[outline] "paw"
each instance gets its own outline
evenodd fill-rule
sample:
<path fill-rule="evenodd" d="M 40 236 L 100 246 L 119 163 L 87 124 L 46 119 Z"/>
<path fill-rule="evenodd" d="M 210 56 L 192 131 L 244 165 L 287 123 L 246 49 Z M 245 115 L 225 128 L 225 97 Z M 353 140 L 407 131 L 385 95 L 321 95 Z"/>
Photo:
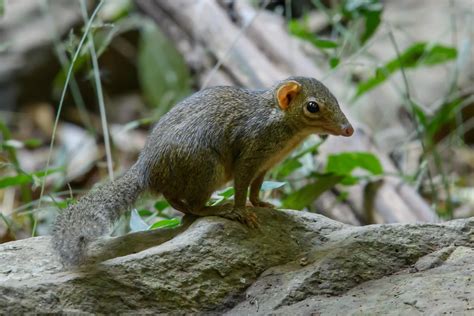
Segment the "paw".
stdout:
<path fill-rule="evenodd" d="M 245 208 L 234 208 L 233 210 L 229 212 L 230 213 L 225 216 L 226 217 L 230 219 L 238 221 L 243 224 L 249 227 L 250 228 L 256 229 L 260 227 L 259 223 L 258 218 L 254 212 L 250 211 Z"/>

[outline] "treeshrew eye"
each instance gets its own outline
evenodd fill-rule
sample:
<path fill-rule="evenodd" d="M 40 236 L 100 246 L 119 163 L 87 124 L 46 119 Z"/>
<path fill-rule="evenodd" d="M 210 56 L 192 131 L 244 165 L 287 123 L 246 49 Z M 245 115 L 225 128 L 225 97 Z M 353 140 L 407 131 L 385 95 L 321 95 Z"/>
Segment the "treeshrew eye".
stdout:
<path fill-rule="evenodd" d="M 308 112 L 312 113 L 316 113 L 319 112 L 320 108 L 318 104 L 316 102 L 312 101 L 311 101 L 307 103 L 306 107 L 308 111 Z"/>

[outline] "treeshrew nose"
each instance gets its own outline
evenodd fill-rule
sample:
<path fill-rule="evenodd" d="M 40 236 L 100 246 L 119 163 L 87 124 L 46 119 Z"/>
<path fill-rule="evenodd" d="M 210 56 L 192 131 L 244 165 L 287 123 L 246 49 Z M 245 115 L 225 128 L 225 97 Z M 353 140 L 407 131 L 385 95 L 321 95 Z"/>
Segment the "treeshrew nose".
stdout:
<path fill-rule="evenodd" d="M 354 132 L 354 127 L 353 129 L 352 125 L 348 124 L 344 126 L 343 125 L 342 134 L 343 136 L 348 137 L 352 136 Z"/>

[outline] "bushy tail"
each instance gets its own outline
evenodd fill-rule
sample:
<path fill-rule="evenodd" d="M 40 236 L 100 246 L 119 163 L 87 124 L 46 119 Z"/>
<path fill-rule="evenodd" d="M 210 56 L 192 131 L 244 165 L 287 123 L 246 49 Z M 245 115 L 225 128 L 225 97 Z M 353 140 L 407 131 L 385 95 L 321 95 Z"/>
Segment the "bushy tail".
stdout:
<path fill-rule="evenodd" d="M 86 248 L 89 243 L 98 237 L 108 233 L 112 226 L 122 213 L 130 208 L 143 190 L 139 175 L 138 169 L 135 165 L 121 177 L 112 182 L 106 183 L 101 185 L 84 196 L 75 204 L 70 206 L 61 213 L 57 218 L 54 224 L 52 241 L 53 247 L 58 253 L 64 263 L 68 265 L 77 265 L 85 262 Z"/>

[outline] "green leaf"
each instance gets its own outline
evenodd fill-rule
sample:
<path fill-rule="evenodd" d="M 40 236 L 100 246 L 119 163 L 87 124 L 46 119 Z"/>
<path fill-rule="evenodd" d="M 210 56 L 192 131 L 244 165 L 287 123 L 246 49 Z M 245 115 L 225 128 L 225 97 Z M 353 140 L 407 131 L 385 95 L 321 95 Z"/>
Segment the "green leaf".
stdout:
<path fill-rule="evenodd" d="M 425 113 L 421 107 L 421 106 L 413 102 L 412 101 L 412 105 L 414 112 L 414 113 L 418 121 L 424 129 L 425 128 L 426 128 L 428 124 L 428 118 L 427 118 Z"/>
<path fill-rule="evenodd" d="M 5 2 L 4 0 L 0 0 L 0 16 L 3 16 L 5 12 Z"/>
<path fill-rule="evenodd" d="M 42 145 L 42 140 L 40 139 L 35 138 L 31 138 L 24 141 L 23 140 L 24 145 L 28 148 L 36 148 Z"/>
<path fill-rule="evenodd" d="M 319 147 L 324 141 L 321 141 L 311 146 L 300 151 L 288 158 L 276 168 L 274 172 L 275 178 L 280 179 L 284 179 L 292 173 L 304 165 L 298 160 L 302 157 L 308 154 L 317 154 Z"/>
<path fill-rule="evenodd" d="M 366 170 L 375 175 L 381 175 L 383 172 L 383 168 L 380 162 L 376 156 L 370 153 L 364 152 L 348 152 L 346 153 L 342 153 L 329 156 L 326 168 L 326 173 L 333 173 L 339 175 L 347 176 L 351 176 L 352 171 L 357 168 L 361 168 Z"/>
<path fill-rule="evenodd" d="M 296 191 L 288 195 L 282 202 L 283 207 L 293 209 L 300 210 L 309 205 L 321 195 L 321 194 L 330 189 L 343 180 L 345 176 L 341 175 L 333 174 L 325 174 L 317 177 L 317 179 L 315 182 L 308 184 Z"/>
<path fill-rule="evenodd" d="M 151 230 L 161 228 L 171 228 L 179 226 L 181 222 L 179 218 L 174 218 L 172 219 L 166 219 L 158 221 L 153 224 L 148 228 Z"/>
<path fill-rule="evenodd" d="M 451 102 L 444 103 L 437 111 L 426 126 L 427 134 L 428 137 L 433 137 L 437 132 L 440 128 L 447 124 L 454 119 L 457 112 L 458 107 L 462 104 L 462 98 L 458 98 Z"/>
<path fill-rule="evenodd" d="M 153 22 L 149 21 L 144 24 L 141 32 L 141 36 L 139 45 L 138 64 L 138 72 L 140 83 L 147 101 L 157 110 L 157 115 L 161 115 L 165 113 L 178 101 L 190 94 L 190 77 L 188 69 L 183 58 L 173 45 L 162 33 Z"/>
<path fill-rule="evenodd" d="M 231 198 L 235 193 L 235 191 L 233 187 L 229 187 L 223 190 L 218 192 L 217 195 L 224 197 L 226 199 Z"/>
<path fill-rule="evenodd" d="M 223 202 L 234 196 L 235 192 L 234 188 L 232 187 L 229 187 L 217 192 L 218 199 L 214 198 L 209 201 L 210 205 L 213 206 L 218 205 Z"/>
<path fill-rule="evenodd" d="M 147 209 L 141 209 L 137 211 L 140 217 L 149 217 L 153 215 L 154 213 L 151 211 Z"/>
<path fill-rule="evenodd" d="M 357 22 L 361 19 L 364 20 L 364 30 L 359 39 L 361 44 L 367 41 L 375 32 L 380 24 L 383 7 L 382 3 L 378 0 L 348 0 L 344 1 L 342 13 L 345 20 L 350 21 Z M 349 28 L 351 27 L 349 24 Z"/>
<path fill-rule="evenodd" d="M 334 48 L 338 47 L 338 43 L 331 40 L 316 38 L 314 35 L 313 37 L 310 41 L 313 45 L 319 48 Z"/>
<path fill-rule="evenodd" d="M 381 21 L 381 10 L 379 11 L 371 11 L 366 13 L 365 16 L 365 30 L 360 39 L 361 43 L 365 43 L 375 32 L 379 25 Z"/>
<path fill-rule="evenodd" d="M 280 188 L 286 184 L 286 182 L 268 181 L 264 181 L 261 187 L 261 191 L 269 191 Z"/>
<path fill-rule="evenodd" d="M 383 66 L 376 69 L 375 76 L 363 82 L 358 85 L 355 97 L 356 98 L 378 86 L 390 77 L 390 76 L 401 68 L 412 68 L 423 65 L 430 66 L 446 62 L 457 58 L 457 51 L 455 48 L 436 44 L 429 44 L 425 42 L 418 42 L 408 48 L 396 58 L 391 60 Z"/>
<path fill-rule="evenodd" d="M 10 139 L 2 143 L 1 145 L 6 147 L 9 148 L 17 148 L 15 149 L 27 147 L 28 148 L 35 148 L 41 146 L 42 142 L 40 139 L 33 138 L 22 141 L 17 140 L 13 139 Z"/>
<path fill-rule="evenodd" d="M 154 204 L 154 208 L 158 211 L 160 212 L 164 210 L 170 206 L 168 202 L 164 200 L 160 200 L 158 201 Z"/>
<path fill-rule="evenodd" d="M 332 69 L 338 66 L 340 62 L 340 59 L 336 57 L 332 57 L 329 59 L 329 63 L 331 68 Z"/>
<path fill-rule="evenodd" d="M 338 43 L 330 40 L 325 39 L 321 39 L 316 36 L 307 29 L 305 25 L 300 22 L 296 20 L 291 20 L 288 24 L 289 32 L 294 35 L 313 44 L 316 47 L 322 49 L 330 49 L 338 47 Z"/>
<path fill-rule="evenodd" d="M 12 186 L 22 185 L 27 184 L 32 182 L 32 177 L 29 175 L 23 174 L 19 174 L 21 175 L 0 178 L 0 189 Z"/>
<path fill-rule="evenodd" d="M 68 199 L 60 201 L 56 200 L 55 199 L 54 204 L 57 208 L 61 209 L 64 209 L 68 207 L 72 202 L 74 202 L 75 201 L 70 201 L 72 200 L 68 198 Z"/>
<path fill-rule="evenodd" d="M 48 169 L 47 171 L 41 170 L 43 171 L 38 171 L 30 174 L 24 173 L 14 176 L 12 176 L 0 178 L 0 189 L 7 187 L 26 184 L 33 183 L 37 182 L 37 179 L 51 174 L 56 172 L 63 171 L 63 168 L 54 168 L 52 169 Z"/>
<path fill-rule="evenodd" d="M 64 169 L 63 167 L 60 167 L 56 168 L 51 168 L 47 170 L 43 170 L 35 172 L 32 175 L 39 177 L 44 177 L 51 174 L 58 172 L 60 172 L 64 171 Z"/>
<path fill-rule="evenodd" d="M 292 173 L 303 166 L 296 157 L 292 157 L 285 160 L 282 164 L 278 166 L 275 173 L 277 179 L 283 179 L 287 177 Z"/>
<path fill-rule="evenodd" d="M 446 61 L 453 60 L 457 58 L 457 48 L 440 45 L 433 45 L 435 46 L 426 47 L 423 58 L 420 60 L 421 64 L 430 66 L 435 65 L 446 62 Z"/>

